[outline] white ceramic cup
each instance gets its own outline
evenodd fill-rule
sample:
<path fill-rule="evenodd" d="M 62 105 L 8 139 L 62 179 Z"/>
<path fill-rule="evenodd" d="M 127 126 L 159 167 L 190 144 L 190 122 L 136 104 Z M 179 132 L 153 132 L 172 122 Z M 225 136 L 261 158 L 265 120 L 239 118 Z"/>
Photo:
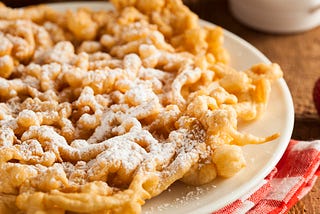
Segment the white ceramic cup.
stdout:
<path fill-rule="evenodd" d="M 229 0 L 229 5 L 232 15 L 237 19 L 244 24 L 258 30 L 276 33 L 293 33 L 305 31 L 311 29 L 315 27 L 320 26 L 320 0 Z"/>

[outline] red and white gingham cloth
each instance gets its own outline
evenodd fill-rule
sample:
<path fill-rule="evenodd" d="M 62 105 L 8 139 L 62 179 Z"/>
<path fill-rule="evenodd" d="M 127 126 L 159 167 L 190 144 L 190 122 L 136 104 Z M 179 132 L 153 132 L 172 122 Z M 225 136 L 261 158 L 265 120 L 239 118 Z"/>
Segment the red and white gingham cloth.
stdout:
<path fill-rule="evenodd" d="M 250 214 L 258 214 L 262 213 L 267 214 L 273 214 L 286 213 L 294 204 L 311 190 L 316 180 L 320 173 L 319 164 L 320 166 L 320 140 L 314 141 L 299 141 L 291 140 L 283 156 L 272 172 L 251 191 L 241 198 L 212 214 L 241 214 L 245 213 Z"/>

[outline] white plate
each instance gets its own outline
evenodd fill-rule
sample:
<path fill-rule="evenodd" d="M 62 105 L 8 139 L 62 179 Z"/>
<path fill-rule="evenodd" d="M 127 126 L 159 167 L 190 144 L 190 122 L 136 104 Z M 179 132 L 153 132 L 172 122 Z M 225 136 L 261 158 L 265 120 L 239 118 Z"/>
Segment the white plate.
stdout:
<path fill-rule="evenodd" d="M 178 182 L 160 195 L 148 201 L 143 207 L 143 213 L 149 213 L 166 214 L 173 213 L 177 214 L 194 213 L 209 213 L 217 210 L 241 197 L 258 184 L 265 176 L 269 174 L 284 153 L 292 134 L 294 119 L 294 112 L 292 99 L 289 90 L 283 78 L 273 84 L 270 100 L 265 114 L 258 120 L 245 126 L 240 127 L 240 131 L 245 131 L 260 136 L 266 136 L 277 132 L 282 133 L 280 137 L 272 142 L 261 145 L 249 145 L 242 148 L 247 162 L 247 167 L 230 179 L 217 179 L 211 184 L 200 187 L 189 187 Z M 232 66 L 240 70 L 248 68 L 252 65 L 260 62 L 271 63 L 262 53 L 245 41 L 230 32 L 225 31 L 225 46 L 231 55 Z M 105 9 L 108 10 L 113 7 L 107 2 L 73 2 L 71 3 L 58 3 L 50 4 L 50 6 L 57 10 L 74 9 L 78 7 L 88 7 L 97 10 Z M 200 21 L 205 25 L 212 25 L 210 22 Z"/>

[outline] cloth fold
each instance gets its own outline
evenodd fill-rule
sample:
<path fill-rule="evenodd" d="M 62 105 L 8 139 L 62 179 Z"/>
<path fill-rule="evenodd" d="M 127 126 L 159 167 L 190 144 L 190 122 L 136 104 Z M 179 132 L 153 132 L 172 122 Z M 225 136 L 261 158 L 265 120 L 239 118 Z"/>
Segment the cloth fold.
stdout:
<path fill-rule="evenodd" d="M 286 213 L 293 205 L 310 191 L 315 183 L 317 178 L 320 174 L 319 164 L 320 166 L 320 140 L 310 141 L 301 141 L 291 140 L 284 154 L 279 162 L 269 175 L 251 190 L 246 194 L 237 200 L 215 212 L 212 214 L 243 214 L 241 213 L 254 214 L 262 213 L 269 214 L 273 214 Z"/>

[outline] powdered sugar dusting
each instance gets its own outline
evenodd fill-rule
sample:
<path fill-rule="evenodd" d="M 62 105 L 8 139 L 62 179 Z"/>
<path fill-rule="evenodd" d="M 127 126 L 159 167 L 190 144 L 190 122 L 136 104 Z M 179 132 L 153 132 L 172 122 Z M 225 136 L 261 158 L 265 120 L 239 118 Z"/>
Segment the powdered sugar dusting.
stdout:
<path fill-rule="evenodd" d="M 164 194 L 164 196 L 163 196 L 159 199 L 158 200 L 160 204 L 149 206 L 142 212 L 145 214 L 160 213 L 165 212 L 168 210 L 172 210 L 178 207 L 182 207 L 187 205 L 191 203 L 196 206 L 201 204 L 201 198 L 205 197 L 206 195 L 207 194 L 214 190 L 216 186 L 213 184 L 209 184 L 202 186 L 198 187 L 190 186 L 179 184 L 174 184 L 173 187 L 168 188 Z M 166 199 L 165 195 L 170 193 L 170 201 L 166 200 Z M 176 192 L 178 188 L 180 192 Z"/>

